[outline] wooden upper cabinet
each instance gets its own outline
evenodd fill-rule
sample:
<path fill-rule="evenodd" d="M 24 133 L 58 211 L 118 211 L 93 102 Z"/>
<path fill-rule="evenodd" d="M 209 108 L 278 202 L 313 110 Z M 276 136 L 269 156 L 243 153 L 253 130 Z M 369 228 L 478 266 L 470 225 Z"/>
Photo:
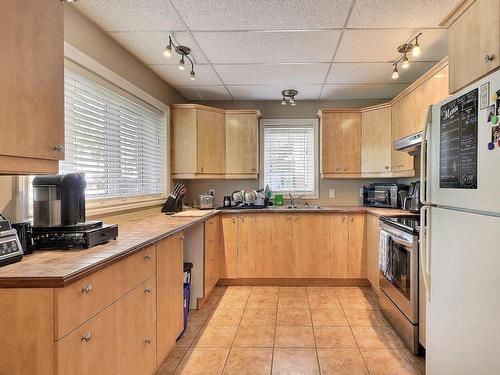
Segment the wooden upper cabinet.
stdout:
<path fill-rule="evenodd" d="M 342 175 L 360 175 L 361 171 L 361 113 L 357 110 L 323 110 L 319 112 L 321 124 L 321 172 L 323 177 L 342 177 Z"/>
<path fill-rule="evenodd" d="M 171 116 L 172 120 L 171 129 L 171 157 L 172 177 L 177 178 L 215 178 L 224 176 L 225 170 L 225 112 L 219 109 L 193 104 L 177 104 L 172 106 Z"/>
<path fill-rule="evenodd" d="M 449 26 L 448 33 L 448 50 L 450 71 L 449 82 L 449 92 L 454 93 L 479 79 L 500 66 L 500 0 L 477 0 L 464 11 L 462 7 L 458 8 L 455 14 L 450 15 L 444 23 L 445 26 Z M 459 11 L 464 13 L 458 15 Z"/>
<path fill-rule="evenodd" d="M 58 161 L 64 158 L 63 148 L 64 144 L 64 54 L 63 5 L 60 1 L 48 0 L 29 0 L 23 1 L 5 0 L 0 3 L 0 102 L 2 106 L 0 113 L 0 173 L 58 173 Z"/>
<path fill-rule="evenodd" d="M 260 112 L 257 110 L 226 110 L 226 178 L 257 178 L 258 170 L 258 146 L 259 124 Z"/>
<path fill-rule="evenodd" d="M 391 105 L 384 105 L 362 112 L 362 173 L 390 173 L 392 169 L 392 139 L 391 116 Z"/>

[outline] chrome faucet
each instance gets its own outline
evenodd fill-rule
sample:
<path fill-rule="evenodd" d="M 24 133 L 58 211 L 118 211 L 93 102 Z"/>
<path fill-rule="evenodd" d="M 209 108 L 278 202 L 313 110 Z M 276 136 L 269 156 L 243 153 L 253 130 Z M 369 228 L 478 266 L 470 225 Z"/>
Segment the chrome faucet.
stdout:
<path fill-rule="evenodd" d="M 300 206 L 300 200 L 306 195 L 301 195 L 297 197 L 293 197 L 291 193 L 289 193 L 290 201 L 290 206 L 294 207 L 299 206 Z"/>

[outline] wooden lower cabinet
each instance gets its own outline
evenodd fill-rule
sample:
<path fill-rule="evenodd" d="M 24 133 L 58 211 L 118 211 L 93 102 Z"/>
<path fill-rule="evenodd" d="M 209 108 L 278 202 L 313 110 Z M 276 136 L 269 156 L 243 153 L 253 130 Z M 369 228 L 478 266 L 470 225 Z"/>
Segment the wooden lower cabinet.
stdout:
<path fill-rule="evenodd" d="M 330 214 L 330 234 L 329 241 L 330 263 L 330 277 L 335 278 L 349 278 L 349 216 L 347 213 Z"/>
<path fill-rule="evenodd" d="M 138 286 L 122 298 L 60 340 L 56 342 L 57 374 L 83 375 L 90 374 L 152 374 L 156 366 L 156 339 L 155 335 L 156 299 L 155 277 L 153 277 Z"/>
<path fill-rule="evenodd" d="M 372 215 L 366 214 L 366 237 L 367 259 L 367 277 L 374 291 L 378 294 L 380 290 L 379 279 L 379 217 Z"/>
<path fill-rule="evenodd" d="M 293 278 L 328 278 L 330 275 L 329 262 L 329 215 L 322 213 L 301 214 L 297 213 L 293 215 L 292 229 L 293 237 Z"/>
<path fill-rule="evenodd" d="M 244 214 L 238 216 L 238 240 L 237 244 L 238 252 L 238 277 L 243 278 L 248 278 L 255 277 L 255 264 L 256 260 L 255 253 L 255 222 L 256 220 L 255 215 L 248 214 Z"/>
<path fill-rule="evenodd" d="M 292 278 L 292 234 L 291 230 L 292 220 L 292 214 L 283 214 L 279 213 L 267 215 L 265 214 L 257 214 L 255 221 L 255 231 L 256 235 L 255 244 L 255 277 L 266 278 Z"/>
<path fill-rule="evenodd" d="M 171 349 L 174 345 L 177 338 L 183 330 L 183 242 L 184 236 L 182 232 L 161 241 L 157 245 L 157 353 L 156 357 L 158 365 L 161 364 Z"/>
<path fill-rule="evenodd" d="M 349 278 L 366 278 L 367 276 L 366 250 L 365 221 L 365 213 L 349 213 L 349 222 L 348 226 L 349 238 L 348 242 L 349 246 Z"/>
<path fill-rule="evenodd" d="M 219 278 L 219 251 L 220 223 L 220 218 L 217 216 L 205 221 L 204 226 L 205 231 L 204 242 L 204 248 L 205 252 L 204 257 L 204 297 L 208 296 L 216 284 Z"/>
<path fill-rule="evenodd" d="M 237 248 L 238 240 L 238 227 L 237 216 L 233 215 L 221 215 L 221 227 L 220 250 L 220 278 L 238 278 L 238 252 Z"/>

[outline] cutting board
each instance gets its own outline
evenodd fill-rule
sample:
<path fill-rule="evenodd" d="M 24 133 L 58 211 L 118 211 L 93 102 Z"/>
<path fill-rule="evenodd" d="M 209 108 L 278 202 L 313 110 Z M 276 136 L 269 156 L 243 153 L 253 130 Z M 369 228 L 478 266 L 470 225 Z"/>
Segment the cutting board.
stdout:
<path fill-rule="evenodd" d="M 184 211 L 173 214 L 172 217 L 201 217 L 214 212 L 215 210 L 186 210 L 188 211 Z"/>

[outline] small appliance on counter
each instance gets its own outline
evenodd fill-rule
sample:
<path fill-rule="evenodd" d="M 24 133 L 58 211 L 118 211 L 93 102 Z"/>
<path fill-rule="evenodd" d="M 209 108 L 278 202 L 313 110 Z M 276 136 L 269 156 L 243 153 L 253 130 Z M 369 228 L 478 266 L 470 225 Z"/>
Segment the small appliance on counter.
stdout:
<path fill-rule="evenodd" d="M 187 191 L 187 189 L 185 185 L 181 183 L 176 183 L 172 191 L 163 205 L 161 211 L 167 215 L 171 215 L 178 212 L 182 211 L 182 205 L 183 199 Z"/>
<path fill-rule="evenodd" d="M 267 185 L 265 189 L 261 189 L 257 191 L 253 189 L 245 189 L 240 191 L 236 191 L 232 193 L 231 199 L 229 199 L 230 205 L 228 206 L 225 205 L 221 208 L 232 209 L 262 209 L 267 207 L 269 203 L 269 197 L 271 196 L 271 192 Z M 226 198 L 223 202 L 226 203 Z"/>
<path fill-rule="evenodd" d="M 403 209 L 409 211 L 413 213 L 419 213 L 422 206 L 420 199 L 420 181 L 416 181 L 410 183 L 408 194 L 403 201 Z"/>
<path fill-rule="evenodd" d="M 408 192 L 409 188 L 408 185 L 393 183 L 374 183 L 363 186 L 363 205 L 366 206 L 388 208 L 398 208 L 402 207 L 403 203 L 400 198 L 401 198 L 402 192 Z"/>
<path fill-rule="evenodd" d="M 99 221 L 86 221 L 85 210 L 85 194 L 86 182 L 83 174 L 77 173 L 71 173 L 63 175 L 36 176 L 33 181 L 33 194 L 34 198 L 33 207 L 34 211 L 32 233 L 33 249 L 70 249 L 75 247 L 88 248 L 118 238 L 118 228 L 116 224 L 107 225 Z"/>
<path fill-rule="evenodd" d="M 3 216 L 0 213 L 0 266 L 2 266 L 20 261 L 23 256 L 23 249 L 18 237 L 15 229 L 12 229 L 10 222 Z"/>
<path fill-rule="evenodd" d="M 212 195 L 199 195 L 199 209 L 204 210 L 213 209 L 214 207 L 214 196 Z"/>

